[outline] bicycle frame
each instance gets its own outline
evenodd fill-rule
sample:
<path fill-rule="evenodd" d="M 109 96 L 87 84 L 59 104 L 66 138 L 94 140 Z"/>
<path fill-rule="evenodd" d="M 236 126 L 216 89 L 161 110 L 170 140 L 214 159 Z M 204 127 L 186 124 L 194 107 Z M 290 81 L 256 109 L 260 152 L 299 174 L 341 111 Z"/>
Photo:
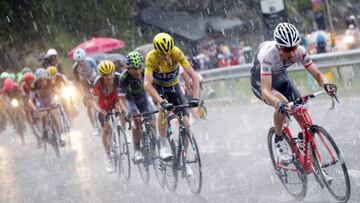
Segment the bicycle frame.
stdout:
<path fill-rule="evenodd" d="M 296 104 L 294 110 L 289 114 L 293 116 L 296 115 L 297 118 L 301 119 L 297 120 L 302 130 L 304 136 L 305 142 L 303 154 L 301 152 L 298 148 L 294 140 L 294 138 L 288 126 L 288 120 L 285 121 L 283 127 L 283 131 L 290 141 L 292 150 L 295 154 L 298 159 L 303 166 L 307 174 L 313 172 L 313 167 L 312 163 L 313 159 L 312 154 L 312 148 L 314 148 L 316 154 L 322 164 L 322 166 L 326 166 L 326 164 L 324 165 L 321 157 L 316 145 L 315 140 L 313 136 L 312 127 L 314 124 L 309 114 L 305 105 L 309 99 L 314 97 L 317 95 L 316 93 L 313 95 L 308 95 L 301 98 L 300 103 Z M 335 157 L 321 136 L 320 137 L 321 141 L 325 146 L 328 152 L 335 162 Z M 278 164 L 278 166 L 290 170 L 293 170 L 281 164 Z M 324 93 L 319 93 L 320 95 Z"/>

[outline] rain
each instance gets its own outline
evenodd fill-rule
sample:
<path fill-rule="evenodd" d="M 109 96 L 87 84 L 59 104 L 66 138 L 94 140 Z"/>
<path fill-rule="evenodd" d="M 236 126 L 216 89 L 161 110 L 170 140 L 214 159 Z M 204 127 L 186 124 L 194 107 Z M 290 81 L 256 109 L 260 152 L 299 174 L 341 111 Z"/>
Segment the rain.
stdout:
<path fill-rule="evenodd" d="M 346 164 L 350 187 L 349 197 L 345 202 L 360 202 L 360 24 L 360 2 L 356 0 L 303 0 L 299 1 L 279 0 L 199 0 L 195 1 L 173 0 L 100 1 L 96 0 L 60 1 L 49 0 L 29 1 L 15 1 L 5 0 L 0 3 L 0 86 L 1 90 L 0 103 L 0 202 L 197 202 L 339 202 L 325 186 L 340 192 L 345 184 L 338 180 L 342 164 Z M 166 163 L 157 156 L 149 168 L 150 180 L 147 185 L 139 171 L 139 164 L 133 161 L 136 147 L 133 132 L 125 121 L 121 120 L 129 148 L 130 170 L 129 181 L 119 170 L 107 173 L 106 163 L 107 155 L 104 149 L 99 112 L 93 115 L 98 127 L 89 120 L 82 81 L 74 73 L 80 62 L 75 60 L 75 52 L 80 48 L 86 51 L 86 57 L 95 61 L 94 73 L 79 73 L 93 78 L 89 84 L 89 92 L 95 104 L 99 102 L 92 83 L 100 76 L 97 65 L 104 61 L 113 61 L 115 72 L 123 75 L 130 70 L 127 54 L 135 50 L 143 56 L 142 67 L 147 70 L 151 53 L 155 53 L 156 63 L 152 77 L 153 86 L 168 88 L 174 95 L 178 90 L 188 94 L 182 98 L 176 96 L 175 102 L 190 102 L 195 99 L 193 77 L 200 80 L 200 108 L 189 109 L 191 130 L 196 140 L 202 168 L 191 168 L 195 172 L 202 171 L 201 190 L 198 195 L 191 191 L 191 178 L 197 178 L 198 173 L 188 174 L 186 164 L 193 164 L 179 161 L 178 179 L 176 191 L 170 191 L 165 182 L 160 185 L 155 172 L 167 173 L 165 179 L 169 178 Z M 312 98 L 300 107 L 309 113 L 309 122 L 324 128 L 334 140 L 342 157 L 331 163 L 331 154 L 324 155 L 325 162 L 317 172 L 315 161 L 309 166 L 306 183 L 307 189 L 303 197 L 297 198 L 291 195 L 292 179 L 290 168 L 299 164 L 306 168 L 306 160 L 297 157 L 305 152 L 297 148 L 301 133 L 305 132 L 292 115 L 289 126 L 293 137 L 290 141 L 298 151 L 291 151 L 292 162 L 288 164 L 279 163 L 278 154 L 274 150 L 276 171 L 270 153 L 277 147 L 268 145 L 269 132 L 274 125 L 274 112 L 278 112 L 281 107 L 278 100 L 274 106 L 265 95 L 257 96 L 256 91 L 262 92 L 267 88 L 264 84 L 257 89 L 254 84 L 270 79 L 270 94 L 276 98 L 277 86 L 283 78 L 276 78 L 277 71 L 283 72 L 287 80 L 304 96 L 323 90 L 324 94 Z M 55 66 L 58 73 L 64 76 L 70 90 L 69 109 L 65 109 L 70 125 L 64 146 L 59 143 L 59 155 L 53 147 L 53 142 L 43 140 L 40 130 L 33 130 L 27 116 L 33 107 L 28 103 L 30 96 L 23 87 L 27 67 L 35 75 L 36 70 Z M 274 40 L 274 31 L 280 22 L 289 22 L 299 31 L 299 45 L 287 47 Z M 177 60 L 155 48 L 153 40 L 158 33 L 168 33 L 185 57 Z M 320 87 L 316 76 L 307 67 L 319 69 L 321 75 L 320 80 L 336 85 L 339 101 L 332 110 L 332 97 L 328 96 L 326 86 Z M 267 62 L 272 69 L 270 77 L 254 76 L 257 61 L 263 69 Z M 179 121 L 172 121 L 166 132 L 177 138 L 180 132 Z M 319 147 L 309 159 L 313 160 L 326 150 L 319 138 L 313 140 Z M 8 94 L 5 82 L 10 80 L 18 87 L 16 96 Z M 190 156 L 195 144 L 186 142 L 183 147 L 187 150 L 178 155 Z M 157 104 L 145 86 L 151 107 L 160 108 L 161 104 Z M 280 54 L 295 46 L 294 58 Z M 168 87 L 158 85 L 173 78 L 176 82 Z M 271 53 L 260 48 L 270 41 Z M 37 92 L 35 83 L 28 86 L 30 92 Z M 160 122 L 166 122 L 165 115 L 156 114 L 158 119 L 165 118 Z M 327 182 L 325 175 L 330 175 L 334 180 Z M 306 132 L 316 133 L 311 125 Z M 178 148 L 180 143 L 176 140 L 173 148 Z M 204 112 L 201 116 L 197 110 L 202 107 Z M 189 63 L 194 72 L 183 65 Z M 65 94 L 61 88 L 55 94 Z M 51 49 L 57 53 L 50 56 Z M 14 98 L 20 104 L 13 104 Z"/>

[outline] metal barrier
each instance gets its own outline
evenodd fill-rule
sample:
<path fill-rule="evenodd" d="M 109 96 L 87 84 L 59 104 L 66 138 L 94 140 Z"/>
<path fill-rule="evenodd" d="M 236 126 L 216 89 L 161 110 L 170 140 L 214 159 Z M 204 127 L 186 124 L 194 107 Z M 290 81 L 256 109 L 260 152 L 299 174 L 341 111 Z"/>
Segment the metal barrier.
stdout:
<path fill-rule="evenodd" d="M 360 49 L 353 49 L 355 50 L 344 51 L 332 53 L 328 53 L 313 55 L 311 55 L 312 60 L 315 62 L 318 68 L 324 68 L 340 66 L 346 66 L 356 64 L 360 64 Z M 241 78 L 250 76 L 250 70 L 253 64 L 244 64 L 240 65 L 215 69 L 211 70 L 201 71 L 200 74 L 204 77 L 203 83 L 221 80 L 225 80 Z M 304 70 L 303 64 L 295 64 L 287 69 L 289 71 Z"/>

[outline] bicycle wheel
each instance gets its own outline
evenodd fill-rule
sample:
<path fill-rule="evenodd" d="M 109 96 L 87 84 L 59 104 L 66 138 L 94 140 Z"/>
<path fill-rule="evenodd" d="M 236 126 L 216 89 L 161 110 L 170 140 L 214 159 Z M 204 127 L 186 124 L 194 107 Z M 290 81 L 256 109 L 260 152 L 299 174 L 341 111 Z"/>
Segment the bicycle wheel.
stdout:
<path fill-rule="evenodd" d="M 141 135 L 141 143 L 142 145 L 141 150 L 144 157 L 144 159 L 142 162 L 138 163 L 136 163 L 141 178 L 144 182 L 147 185 L 149 182 L 149 165 L 151 164 L 150 149 L 150 141 L 148 136 L 143 133 Z"/>
<path fill-rule="evenodd" d="M 190 129 L 188 134 L 187 132 L 185 139 L 188 138 L 189 141 L 188 146 L 186 151 L 186 148 L 182 154 L 183 166 L 183 174 L 185 175 L 188 186 L 191 193 L 196 195 L 200 193 L 202 188 L 202 165 L 201 161 L 200 154 L 197 143 L 193 134 L 191 130 Z M 187 167 L 191 167 L 189 169 L 185 168 Z M 188 173 L 192 173 L 193 174 L 188 174 Z"/>
<path fill-rule="evenodd" d="M 71 128 L 69 120 L 67 115 L 66 114 L 66 113 L 63 108 L 64 107 L 61 107 L 60 112 L 60 116 L 61 124 L 63 131 L 64 138 L 67 144 L 66 144 L 71 150 L 71 139 L 70 134 Z"/>
<path fill-rule="evenodd" d="M 165 177 L 165 184 L 167 188 L 170 192 L 175 192 L 177 188 L 178 180 L 178 172 L 180 161 L 178 155 L 180 153 L 179 151 L 180 149 L 175 145 L 175 141 L 172 139 L 168 139 L 171 149 L 173 156 L 173 158 L 169 161 L 161 161 L 161 165 L 163 173 Z"/>
<path fill-rule="evenodd" d="M 273 165 L 276 173 L 280 180 L 282 184 L 290 195 L 291 195 L 295 198 L 300 200 L 304 198 L 306 194 L 307 190 L 307 176 L 305 171 L 303 167 L 299 162 L 297 158 L 294 158 L 292 162 L 285 166 L 279 162 L 278 158 L 274 151 L 276 151 L 275 140 L 275 130 L 272 126 L 269 131 L 268 136 L 268 146 L 271 159 Z M 285 135 L 284 137 L 289 149 L 292 149 L 289 139 Z"/>
<path fill-rule="evenodd" d="M 25 144 L 25 140 L 24 133 L 25 126 L 22 120 L 21 119 L 20 113 L 18 111 L 15 116 L 15 121 L 16 125 L 15 127 L 17 132 L 18 132 L 20 139 L 21 143 L 24 147 Z"/>
<path fill-rule="evenodd" d="M 150 141 L 150 148 L 151 148 L 150 152 L 150 156 L 152 163 L 154 171 L 155 176 L 158 183 L 161 188 L 165 187 L 164 186 L 165 177 L 163 171 L 162 171 L 160 155 L 160 145 L 158 141 L 157 140 L 155 131 L 151 126 L 148 130 L 148 133 Z"/>
<path fill-rule="evenodd" d="M 319 126 L 312 126 L 311 130 L 314 138 L 315 143 L 312 148 L 314 157 L 314 166 L 318 171 L 322 171 L 317 174 L 321 177 L 322 181 L 328 190 L 335 199 L 342 202 L 346 202 L 350 197 L 350 182 L 348 173 L 346 165 L 344 160 L 335 142 L 327 131 L 323 128 Z"/>
<path fill-rule="evenodd" d="M 127 181 L 130 179 L 131 174 L 130 155 L 127 139 L 124 131 L 121 127 L 117 129 L 117 131 L 119 136 L 120 152 L 118 159 L 119 175 L 124 177 Z"/>
<path fill-rule="evenodd" d="M 57 157 L 60 157 L 60 152 L 58 144 L 59 134 L 56 128 L 52 122 L 50 125 L 50 132 L 48 132 L 48 137 L 49 135 L 50 142 L 54 150 Z"/>

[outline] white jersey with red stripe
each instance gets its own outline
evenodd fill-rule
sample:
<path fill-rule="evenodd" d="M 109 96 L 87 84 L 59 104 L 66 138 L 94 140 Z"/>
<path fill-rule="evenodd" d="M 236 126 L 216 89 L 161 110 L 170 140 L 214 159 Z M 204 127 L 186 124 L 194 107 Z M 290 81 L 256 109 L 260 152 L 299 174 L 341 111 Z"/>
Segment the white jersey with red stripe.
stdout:
<path fill-rule="evenodd" d="M 295 61 L 287 61 L 285 62 L 281 59 L 279 50 L 276 46 L 276 41 L 265 41 L 259 45 L 259 49 L 257 55 L 255 56 L 253 69 L 260 69 L 260 74 L 258 77 L 261 75 L 270 75 L 285 71 L 289 67 L 297 62 L 301 62 L 305 68 L 309 67 L 313 62 L 304 47 L 300 46 L 296 49 L 295 56 Z M 259 70 L 252 70 L 252 72 L 258 72 Z"/>

